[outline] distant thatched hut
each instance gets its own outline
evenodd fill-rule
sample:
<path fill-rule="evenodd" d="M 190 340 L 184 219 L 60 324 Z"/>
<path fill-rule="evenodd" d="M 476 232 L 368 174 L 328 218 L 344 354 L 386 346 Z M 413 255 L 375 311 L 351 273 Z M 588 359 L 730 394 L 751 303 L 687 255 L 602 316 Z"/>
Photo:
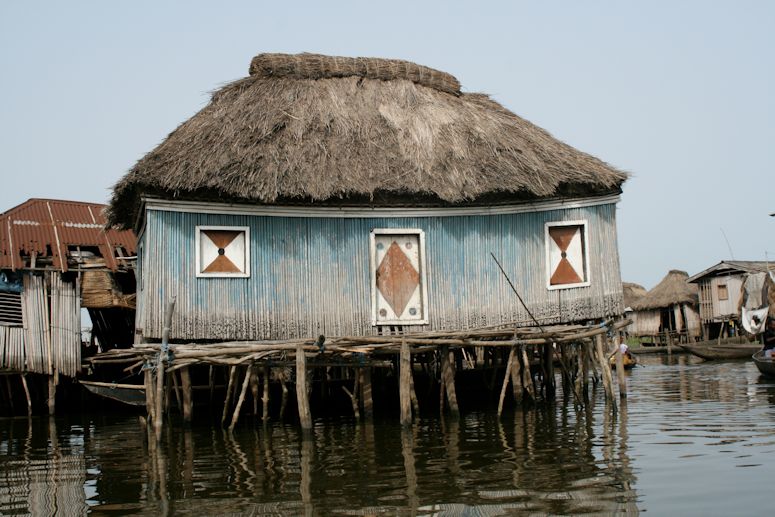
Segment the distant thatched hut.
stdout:
<path fill-rule="evenodd" d="M 249 76 L 217 90 L 209 105 L 183 124 L 132 168 L 115 188 L 109 212 L 110 224 L 139 230 L 138 330 L 148 339 L 161 338 L 163 302 L 173 294 L 179 300 L 172 324 L 172 339 L 198 340 L 273 339 L 324 335 L 370 335 L 386 325 L 424 329 L 452 329 L 508 322 L 531 322 L 489 255 L 496 254 L 541 323 L 587 320 L 620 313 L 623 309 L 615 224 L 615 208 L 626 174 L 565 144 L 482 94 L 462 93 L 458 81 L 451 75 L 404 61 L 319 56 L 262 54 L 252 60 Z"/>
<path fill-rule="evenodd" d="M 681 340 L 693 340 L 699 337 L 701 333 L 698 311 L 698 293 L 697 286 L 688 282 L 688 275 L 685 271 L 671 270 L 659 283 L 644 296 L 634 302 L 631 306 L 635 315 L 635 321 L 629 332 L 635 335 L 642 336 L 651 336 L 655 338 Z"/>
<path fill-rule="evenodd" d="M 642 286 L 636 283 L 624 282 L 622 283 L 623 290 L 623 300 L 625 309 L 632 308 L 633 304 L 642 298 L 647 294 L 647 290 Z"/>

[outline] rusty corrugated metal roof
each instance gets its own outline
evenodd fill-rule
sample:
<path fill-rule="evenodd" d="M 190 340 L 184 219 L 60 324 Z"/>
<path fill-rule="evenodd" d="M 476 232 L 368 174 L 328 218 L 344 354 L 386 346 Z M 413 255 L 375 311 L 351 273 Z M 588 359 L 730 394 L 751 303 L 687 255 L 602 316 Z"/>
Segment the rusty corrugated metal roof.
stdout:
<path fill-rule="evenodd" d="M 136 255 L 136 236 L 130 231 L 105 230 L 106 221 L 103 215 L 105 205 L 84 202 L 33 198 L 5 212 L 0 215 L 0 269 L 20 269 L 24 267 L 23 256 L 29 256 L 35 253 L 38 258 L 51 258 L 53 267 L 67 272 L 67 254 L 70 247 L 97 247 L 108 268 L 115 271 L 118 267 L 116 256 L 116 247 L 121 247 L 129 255 Z"/>

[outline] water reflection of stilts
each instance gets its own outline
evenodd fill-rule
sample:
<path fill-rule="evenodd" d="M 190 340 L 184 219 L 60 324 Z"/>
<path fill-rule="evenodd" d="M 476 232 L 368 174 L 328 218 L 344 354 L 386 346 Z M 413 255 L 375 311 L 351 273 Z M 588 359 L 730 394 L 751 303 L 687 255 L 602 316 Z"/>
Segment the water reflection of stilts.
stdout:
<path fill-rule="evenodd" d="M 404 427 L 401 432 L 402 453 L 404 462 L 404 467 L 406 475 L 406 505 L 409 510 L 411 515 L 416 515 L 419 507 L 419 500 L 417 494 L 417 475 L 415 463 L 414 448 L 414 428 L 408 428 Z"/>

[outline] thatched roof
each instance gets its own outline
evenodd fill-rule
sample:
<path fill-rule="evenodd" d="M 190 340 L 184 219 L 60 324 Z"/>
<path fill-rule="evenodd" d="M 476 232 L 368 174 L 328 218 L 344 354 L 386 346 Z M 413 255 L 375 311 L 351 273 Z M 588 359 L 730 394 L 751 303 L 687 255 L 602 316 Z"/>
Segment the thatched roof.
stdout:
<path fill-rule="evenodd" d="M 213 199 L 263 204 L 319 203 L 396 205 L 411 199 L 414 204 L 438 205 L 500 202 L 551 197 L 572 197 L 618 192 L 627 174 L 554 138 L 550 134 L 504 108 L 484 94 L 461 92 L 458 81 L 449 74 L 404 61 L 369 58 L 344 58 L 307 54 L 294 55 L 262 54 L 253 59 L 248 77 L 230 83 L 213 94 L 210 104 L 178 127 L 157 147 L 140 160 L 115 187 L 108 215 L 111 224 L 131 227 L 143 196 L 191 199 Z"/>
<path fill-rule="evenodd" d="M 667 308 L 673 305 L 686 303 L 696 307 L 698 301 L 698 286 L 687 282 L 688 276 L 687 272 L 676 270 L 671 270 L 659 283 L 644 296 L 632 304 L 631 308 L 636 311 Z"/>
<path fill-rule="evenodd" d="M 636 283 L 624 282 L 622 284 L 623 290 L 624 306 L 631 308 L 633 304 L 647 294 L 647 290 L 642 286 Z"/>

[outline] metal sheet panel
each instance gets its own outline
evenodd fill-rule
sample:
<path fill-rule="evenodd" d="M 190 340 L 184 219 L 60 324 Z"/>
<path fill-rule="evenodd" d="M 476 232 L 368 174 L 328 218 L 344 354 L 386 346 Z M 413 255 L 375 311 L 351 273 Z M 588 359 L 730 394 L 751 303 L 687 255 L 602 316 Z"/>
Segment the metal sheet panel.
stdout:
<path fill-rule="evenodd" d="M 372 289 L 369 260 L 369 234 L 373 228 L 417 228 L 425 232 L 427 265 L 428 323 L 412 329 L 456 329 L 518 321 L 528 324 L 530 320 L 489 255 L 496 254 L 533 313 L 543 323 L 577 321 L 621 313 L 622 292 L 616 236 L 615 203 L 596 206 L 527 213 L 449 217 L 293 218 L 229 214 L 197 213 L 148 210 L 141 244 L 138 325 L 148 339 L 160 338 L 164 303 L 169 296 L 178 296 L 172 331 L 173 338 L 187 340 L 274 339 L 328 335 L 368 335 L 377 332 L 371 324 Z M 545 226 L 547 222 L 587 220 L 590 286 L 555 290 L 547 289 Z M 195 230 L 198 225 L 250 227 L 250 276 L 246 278 L 197 278 L 195 268 Z"/>
<path fill-rule="evenodd" d="M 106 221 L 103 215 L 104 205 L 71 201 L 32 199 L 0 215 L 0 269 L 19 269 L 23 267 L 19 256 L 35 253 L 39 257 L 51 257 L 53 267 L 66 271 L 68 246 L 87 246 L 99 248 L 101 256 L 105 258 L 107 267 L 114 271 L 119 267 L 115 255 L 115 248 L 121 246 L 130 256 L 135 254 L 136 240 L 132 231 L 104 230 Z"/>

